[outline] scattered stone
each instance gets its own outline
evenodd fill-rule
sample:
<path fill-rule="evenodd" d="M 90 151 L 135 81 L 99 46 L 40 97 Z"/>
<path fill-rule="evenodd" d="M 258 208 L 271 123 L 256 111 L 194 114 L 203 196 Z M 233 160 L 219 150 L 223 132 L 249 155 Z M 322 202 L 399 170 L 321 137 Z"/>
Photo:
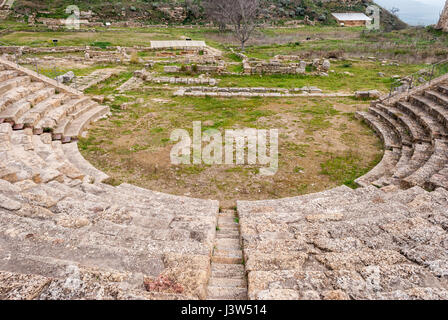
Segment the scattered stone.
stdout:
<path fill-rule="evenodd" d="M 356 91 L 355 93 L 355 97 L 359 99 L 365 99 L 372 98 L 377 99 L 381 97 L 381 92 L 380 92 L 377 90 L 371 90 L 367 91 Z"/>
<path fill-rule="evenodd" d="M 75 74 L 71 71 L 70 71 L 65 74 L 60 76 L 57 76 L 56 79 L 59 83 L 67 84 L 71 82 L 75 77 Z"/>

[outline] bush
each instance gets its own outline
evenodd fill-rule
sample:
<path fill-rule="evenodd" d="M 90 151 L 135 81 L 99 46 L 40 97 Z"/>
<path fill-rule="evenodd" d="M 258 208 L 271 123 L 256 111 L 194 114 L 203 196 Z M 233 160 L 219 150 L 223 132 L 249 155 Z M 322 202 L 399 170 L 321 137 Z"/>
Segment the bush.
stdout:
<path fill-rule="evenodd" d="M 135 50 L 131 52 L 130 62 L 133 64 L 138 64 L 140 60 L 138 54 L 139 53 Z"/>
<path fill-rule="evenodd" d="M 91 42 L 90 46 L 98 47 L 102 49 L 106 49 L 113 44 L 109 43 L 111 42 L 100 42 L 96 41 L 92 43 Z"/>

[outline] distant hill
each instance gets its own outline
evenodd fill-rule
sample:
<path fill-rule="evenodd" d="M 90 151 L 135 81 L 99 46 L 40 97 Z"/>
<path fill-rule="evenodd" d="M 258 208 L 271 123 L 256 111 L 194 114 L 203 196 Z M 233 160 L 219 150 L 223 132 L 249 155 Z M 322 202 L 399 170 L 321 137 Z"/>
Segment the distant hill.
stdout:
<path fill-rule="evenodd" d="M 411 25 L 427 25 L 436 24 L 443 9 L 444 0 L 436 0 L 430 1 L 426 0 L 422 1 L 410 0 L 376 0 L 377 3 L 390 10 L 391 8 L 395 7 L 399 9 L 398 15 L 402 20 Z"/>
<path fill-rule="evenodd" d="M 118 0 L 16 0 L 13 8 L 15 13 L 24 16 L 36 13 L 41 17 L 56 18 L 66 17 L 65 8 L 70 5 L 77 5 L 82 12 L 91 11 L 95 14 L 90 18 L 98 21 L 125 20 L 129 19 L 157 23 L 195 23 L 206 22 L 200 0 L 134 0 L 130 1 Z M 261 0 L 263 2 L 260 18 L 267 21 L 275 20 L 280 22 L 286 20 L 302 19 L 306 16 L 325 24 L 335 24 L 330 12 L 365 12 L 366 7 L 374 2 L 369 0 L 267 0 Z M 399 29 L 407 25 L 385 10 L 382 14 L 382 21 L 385 29 Z"/>

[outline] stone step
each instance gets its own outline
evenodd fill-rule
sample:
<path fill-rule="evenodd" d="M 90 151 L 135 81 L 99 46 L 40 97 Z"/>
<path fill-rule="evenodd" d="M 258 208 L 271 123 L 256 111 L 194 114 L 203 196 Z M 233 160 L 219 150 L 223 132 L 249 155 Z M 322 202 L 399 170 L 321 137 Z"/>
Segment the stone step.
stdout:
<path fill-rule="evenodd" d="M 220 228 L 222 230 L 238 230 L 239 226 L 239 224 L 234 222 L 220 222 L 218 219 L 218 228 Z"/>
<path fill-rule="evenodd" d="M 245 270 L 244 265 L 240 264 L 226 264 L 212 263 L 211 266 L 211 276 L 217 278 L 231 278 L 244 279 L 245 277 Z"/>
<path fill-rule="evenodd" d="M 70 300 L 85 299 L 89 300 L 138 299 L 161 299 L 165 300 L 178 299 L 192 299 L 188 296 L 179 294 L 151 293 L 144 291 L 144 274 L 118 271 L 109 268 L 101 269 L 94 266 L 87 266 L 71 261 L 42 256 L 24 256 L 16 252 L 8 252 L 0 250 L 0 255 L 5 258 L 0 261 L 1 268 L 0 275 L 1 291 L 0 298 L 5 299 L 47 299 Z M 66 284 L 76 282 L 78 286 L 70 286 Z"/>
<path fill-rule="evenodd" d="M 410 147 L 404 146 L 401 150 L 401 156 L 398 162 L 393 170 L 393 176 L 383 176 L 379 179 L 371 183 L 372 185 L 377 187 L 380 188 L 394 184 L 399 184 L 399 179 L 393 178 L 396 173 L 396 172 L 407 166 L 411 160 L 414 153 L 414 149 Z"/>
<path fill-rule="evenodd" d="M 415 119 L 410 116 L 406 114 L 401 110 L 396 107 L 389 106 L 385 106 L 377 103 L 377 107 L 392 117 L 396 120 L 402 123 L 403 127 L 404 125 L 408 131 L 413 139 L 413 142 L 430 142 L 431 140 L 429 133 L 425 131 L 425 130 Z"/>
<path fill-rule="evenodd" d="M 64 206 L 70 206 L 74 211 L 81 212 L 89 211 L 85 206 L 84 202 L 88 200 L 88 203 L 104 210 L 107 208 L 107 221 L 115 222 L 118 219 L 117 223 L 135 227 L 156 230 L 163 236 L 164 229 L 170 228 L 175 231 L 178 229 L 194 231 L 194 233 L 189 232 L 188 237 L 200 241 L 209 243 L 211 249 L 213 245 L 214 235 L 213 225 L 215 221 L 214 210 L 210 205 L 206 208 L 207 212 L 200 214 L 195 214 L 200 209 L 192 205 L 188 211 L 184 206 L 184 210 L 177 204 L 173 200 L 172 205 L 159 203 L 150 199 L 148 203 L 152 203 L 152 206 L 142 202 L 136 195 L 132 198 L 123 198 L 121 191 L 112 191 L 99 194 L 92 191 L 98 186 L 84 183 L 80 187 L 85 192 L 79 191 L 76 194 L 77 202 L 74 198 L 68 202 L 64 200 Z M 69 195 L 74 192 L 72 188 L 56 182 L 51 182 L 51 187 L 60 190 Z M 181 235 L 176 235 L 179 240 Z M 179 212 L 185 213 L 181 216 Z M 189 216 L 190 213 L 195 217 Z"/>
<path fill-rule="evenodd" d="M 401 156 L 401 149 L 396 149 L 393 151 L 386 150 L 384 155 L 381 161 L 378 165 L 365 175 L 355 180 L 355 183 L 361 187 L 366 187 L 378 180 L 382 178 L 386 178 L 391 177 L 394 173 L 396 166 Z"/>
<path fill-rule="evenodd" d="M 19 75 L 17 71 L 11 70 L 4 70 L 0 71 L 0 82 L 3 82 L 16 77 Z"/>
<path fill-rule="evenodd" d="M 217 240 L 215 245 L 218 250 L 241 250 L 241 247 L 239 239 L 224 238 L 220 238 L 222 239 Z"/>
<path fill-rule="evenodd" d="M 10 90 L 19 86 L 26 86 L 30 84 L 31 80 L 31 78 L 27 76 L 19 76 L 21 77 L 16 77 L 2 82 L 1 84 L 0 82 L 0 95 L 5 93 Z"/>
<path fill-rule="evenodd" d="M 240 235 L 238 230 L 230 231 L 223 231 L 221 230 L 216 233 L 216 238 L 219 239 L 238 239 L 239 241 Z"/>
<path fill-rule="evenodd" d="M 214 219 L 215 223 L 219 208 L 219 204 L 218 201 L 210 200 L 197 199 L 181 196 L 177 196 L 156 192 L 135 186 L 124 183 L 115 188 L 121 192 L 118 194 L 125 194 L 127 199 L 129 200 L 138 198 L 138 200 L 145 204 L 145 208 L 150 208 L 157 204 L 158 206 L 162 205 L 173 208 L 173 210 L 177 210 L 187 216 L 197 217 L 206 215 Z M 214 225 L 212 229 L 217 229 Z"/>
<path fill-rule="evenodd" d="M 75 119 L 69 124 L 64 133 L 64 137 L 76 138 L 80 136 L 85 127 L 94 121 L 101 117 L 106 115 L 109 111 L 109 107 L 105 106 L 98 106 L 85 113 L 79 118 Z"/>
<path fill-rule="evenodd" d="M 85 175 L 83 174 L 66 159 L 64 154 L 56 151 L 53 147 L 50 133 L 45 133 L 41 135 L 34 135 L 33 138 L 34 152 L 46 162 L 48 166 L 53 168 L 60 172 L 64 175 L 66 181 L 68 178 L 69 180 L 74 179 L 82 180 Z"/>
<path fill-rule="evenodd" d="M 425 92 L 425 96 L 426 96 L 431 99 L 436 103 L 447 109 L 448 109 L 448 93 L 443 94 L 445 93 L 439 91 L 430 90 L 426 91 Z"/>
<path fill-rule="evenodd" d="M 63 140 L 64 136 L 64 134 L 69 126 L 73 120 L 73 118 L 68 116 L 61 118 L 57 124 L 57 125 L 53 131 L 53 139 L 56 140 Z M 72 141 L 71 140 L 70 136 L 64 143 L 68 142 Z"/>
<path fill-rule="evenodd" d="M 438 85 L 437 90 L 442 93 L 448 95 L 448 85 Z"/>
<path fill-rule="evenodd" d="M 4 110 L 0 116 L 8 121 L 17 122 L 19 118 L 29 110 L 35 105 L 44 100 L 55 94 L 55 88 L 45 88 L 39 90 L 24 98 L 11 105 Z"/>
<path fill-rule="evenodd" d="M 97 269 L 95 271 L 99 274 L 117 274 L 118 272 L 112 269 L 105 269 L 99 270 L 93 265 L 86 265 L 80 266 L 76 261 L 64 260 L 47 256 L 25 255 L 20 252 L 12 252 L 0 248 L 0 270 L 5 271 L 26 274 L 31 274 L 56 279 L 64 279 L 67 273 L 67 269 L 71 270 L 74 266 L 79 272 L 83 272 L 85 268 Z M 136 284 L 136 289 L 143 285 L 143 274 L 140 275 L 141 283 Z M 136 274 L 130 273 L 126 276 L 130 279 L 134 277 L 138 277 Z"/>
<path fill-rule="evenodd" d="M 211 277 L 209 281 L 209 287 L 233 288 L 242 288 L 246 289 L 247 287 L 247 283 L 245 279 L 238 279 L 230 278 L 224 277 L 226 278 L 221 278 Z"/>
<path fill-rule="evenodd" d="M 440 188 L 444 188 L 448 190 L 448 166 L 445 166 L 444 168 L 437 173 L 431 177 L 429 184 L 429 188 L 432 189 Z"/>
<path fill-rule="evenodd" d="M 223 209 L 219 214 L 220 216 L 225 217 L 232 217 L 236 216 L 236 211 L 231 209 Z"/>
<path fill-rule="evenodd" d="M 400 180 L 412 174 L 426 163 L 430 157 L 433 151 L 432 145 L 427 143 L 414 144 L 414 150 L 411 158 L 406 164 L 397 165 L 393 175 L 394 179 Z"/>
<path fill-rule="evenodd" d="M 236 288 L 214 287 L 209 287 L 208 290 L 208 300 L 247 300 L 247 289 L 245 288 Z"/>
<path fill-rule="evenodd" d="M 435 140 L 435 145 L 433 153 L 426 163 L 421 167 L 416 170 L 413 174 L 403 179 L 401 185 L 405 188 L 409 188 L 415 186 L 419 186 L 424 187 L 426 183 L 430 181 L 431 177 L 444 168 L 445 165 L 448 161 L 448 146 L 446 142 L 439 140 Z"/>
<path fill-rule="evenodd" d="M 238 224 L 238 220 L 237 216 L 230 216 L 224 217 L 219 215 L 218 218 L 218 222 L 222 223 L 223 224 Z"/>
<path fill-rule="evenodd" d="M 23 115 L 17 120 L 16 124 L 23 124 L 29 127 L 34 127 L 40 119 L 46 115 L 49 112 L 55 108 L 59 107 L 67 97 L 65 94 L 57 94 L 51 96 L 45 100 L 40 102 L 34 106 Z"/>
<path fill-rule="evenodd" d="M 87 176 L 92 177 L 95 183 L 98 183 L 108 179 L 109 177 L 108 175 L 97 169 L 92 165 L 80 154 L 77 143 L 70 143 L 68 144 L 60 145 L 67 158 L 71 160 L 69 161 L 74 164 L 75 167 Z"/>
<path fill-rule="evenodd" d="M 427 133 L 428 131 L 432 139 L 437 139 L 441 137 L 447 137 L 448 135 L 447 131 L 441 123 L 436 119 L 432 117 L 421 108 L 411 103 L 405 102 L 398 102 L 396 105 L 398 109 L 411 116 L 424 128 Z"/>
<path fill-rule="evenodd" d="M 269 209 L 265 212 L 268 214 L 277 207 L 280 212 L 297 212 L 302 207 L 308 206 L 310 202 L 319 204 L 324 203 L 333 204 L 335 197 L 342 199 L 347 202 L 352 202 L 353 196 L 356 192 L 364 192 L 364 190 L 371 192 L 369 188 L 354 190 L 346 186 L 342 186 L 321 192 L 295 197 L 274 200 L 250 201 L 237 201 L 238 213 L 241 221 L 242 214 L 246 214 L 246 210 L 257 210 L 257 216 L 264 211 L 260 210 L 265 207 Z"/>
<path fill-rule="evenodd" d="M 385 123 L 373 115 L 369 113 L 365 112 L 357 112 L 356 115 L 359 119 L 360 118 L 365 121 L 367 125 L 373 129 L 379 136 L 382 140 L 386 149 L 391 150 L 394 148 L 400 148 L 401 146 L 400 140 L 394 130 Z"/>
<path fill-rule="evenodd" d="M 22 87 L 22 86 L 15 88 L 11 90 L 1 98 L 0 103 L 0 111 L 5 110 L 11 105 L 19 101 L 25 97 L 35 93 L 35 92 L 44 88 L 44 84 L 39 82 L 34 82 L 29 85 L 30 86 Z M 2 117 L 2 112 L 0 112 L 0 117 Z"/>
<path fill-rule="evenodd" d="M 222 233 L 220 232 L 226 233 L 230 233 L 239 232 L 239 227 L 237 226 L 231 226 L 233 227 L 225 226 L 217 226 L 217 233 Z"/>
<path fill-rule="evenodd" d="M 82 106 L 84 107 L 80 108 L 79 108 L 68 114 L 71 116 L 75 119 L 79 118 L 80 117 L 84 114 L 88 112 L 94 108 L 99 106 L 99 104 L 98 103 L 91 100 L 89 102 Z"/>
<path fill-rule="evenodd" d="M 82 98 L 78 98 L 72 99 L 66 103 L 63 104 L 59 107 L 51 111 L 42 119 L 39 122 L 36 126 L 35 129 L 47 128 L 51 128 L 55 129 L 66 117 L 69 117 L 69 114 L 74 112 L 80 108 L 81 108 L 87 103 L 91 101 L 87 96 Z M 65 126 L 63 129 L 58 131 L 62 134 L 65 130 Z"/>
<path fill-rule="evenodd" d="M 409 99 L 413 102 L 418 105 L 438 120 L 438 121 L 448 127 L 448 106 L 440 104 L 434 101 L 435 100 L 434 96 L 443 96 L 434 91 L 426 91 L 424 96 L 414 96 Z"/>
<path fill-rule="evenodd" d="M 116 246 L 85 244 L 71 241 L 73 232 L 73 229 L 63 237 L 41 236 L 41 229 L 24 224 L 24 220 L 22 217 L 20 225 L 3 225 L 3 228 L 9 227 L 8 232 L 0 231 L 0 243 L 3 250 L 16 251 L 24 255 L 44 256 L 96 266 L 100 268 L 110 268 L 120 271 L 138 272 L 150 275 L 157 276 L 164 268 L 163 262 L 161 258 L 133 250 Z M 11 234 L 13 226 L 21 229 L 21 233 L 18 235 Z M 8 215 L 2 212 L 1 219 L 3 220 Z"/>
<path fill-rule="evenodd" d="M 89 255 L 93 251 L 105 257 L 103 267 L 107 267 L 107 258 L 115 263 L 109 267 L 119 270 L 127 270 L 119 267 L 123 258 L 127 261 L 126 267 L 128 271 L 145 273 L 144 266 L 150 267 L 149 261 L 155 261 L 160 266 L 162 255 L 170 252 L 209 257 L 210 251 L 207 246 L 196 241 L 188 240 L 154 240 L 149 233 L 136 236 L 131 236 L 125 232 L 119 233 L 100 233 L 89 227 L 75 226 L 71 228 L 57 225 L 51 220 L 40 220 L 22 217 L 18 214 L 26 214 L 28 209 L 24 207 L 18 211 L 14 211 L 10 214 L 1 211 L 0 219 L 2 223 L 0 230 L 0 244 L 4 238 L 5 246 L 12 245 L 18 240 L 17 244 L 29 238 L 28 242 L 24 243 L 20 251 L 26 254 L 44 255 L 67 260 L 82 262 L 82 254 Z M 42 219 L 44 214 L 52 219 L 60 220 L 56 217 L 52 217 L 48 212 L 41 209 L 38 212 L 36 208 L 32 212 L 40 215 Z M 14 237 L 9 236 L 13 226 L 16 233 Z M 67 253 L 59 252 L 64 248 L 69 248 Z M 72 222 L 67 219 L 62 222 L 68 225 Z M 63 240 L 60 245 L 55 245 L 58 239 Z M 38 249 L 39 252 L 31 253 L 33 248 Z M 93 264 L 100 266 L 100 262 L 98 261 Z M 39 236 L 45 230 L 45 236 Z M 36 235 L 35 239 L 27 235 Z M 15 251 L 19 249 L 14 244 Z M 135 262 L 131 261 L 134 256 Z M 127 229 L 122 226 L 122 230 Z"/>
<path fill-rule="evenodd" d="M 212 262 L 224 264 L 242 264 L 243 260 L 242 250 L 223 250 L 215 249 L 212 259 Z"/>
<path fill-rule="evenodd" d="M 79 269 L 75 266 L 71 266 L 67 268 L 65 277 L 58 278 L 49 278 L 33 274 L 23 274 L 15 272 L 0 271 L 0 299 L 3 300 L 105 300 L 138 300 L 149 299 L 176 300 L 180 299 L 185 300 L 191 299 L 191 297 L 177 294 L 168 294 L 160 293 L 150 294 L 141 289 L 137 290 L 130 290 L 128 284 L 122 285 L 122 283 L 107 279 L 108 273 L 118 277 L 122 274 L 105 272 L 105 277 L 101 275 L 101 271 L 86 271 L 86 277 L 79 279 Z M 70 283 L 76 283 L 76 285 L 66 285 Z"/>
<path fill-rule="evenodd" d="M 382 121 L 387 123 L 389 127 L 393 129 L 400 138 L 402 146 L 403 145 L 412 146 L 412 140 L 408 133 L 407 129 L 398 121 L 388 115 L 379 109 L 375 107 L 370 107 L 368 111 L 378 117 Z M 399 144 L 396 145 L 399 146 Z"/>

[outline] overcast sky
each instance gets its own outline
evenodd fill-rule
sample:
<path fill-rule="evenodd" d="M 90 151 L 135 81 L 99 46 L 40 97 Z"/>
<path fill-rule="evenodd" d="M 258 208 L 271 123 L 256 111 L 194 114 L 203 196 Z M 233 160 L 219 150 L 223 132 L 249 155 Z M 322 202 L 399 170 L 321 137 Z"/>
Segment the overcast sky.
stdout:
<path fill-rule="evenodd" d="M 437 23 L 437 22 L 445 4 L 445 0 L 375 0 L 377 3 L 387 9 L 395 7 L 400 9 L 398 16 L 403 20 L 409 24 L 414 25 L 428 25 Z"/>

